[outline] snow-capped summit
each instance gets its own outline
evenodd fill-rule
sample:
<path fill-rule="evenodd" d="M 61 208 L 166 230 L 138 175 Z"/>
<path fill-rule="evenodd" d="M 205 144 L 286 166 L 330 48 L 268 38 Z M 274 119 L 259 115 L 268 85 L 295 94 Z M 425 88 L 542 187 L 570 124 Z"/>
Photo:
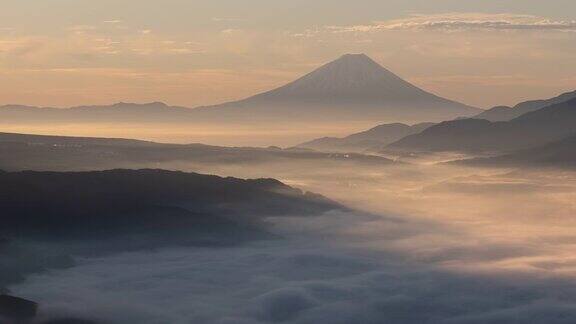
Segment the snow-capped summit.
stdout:
<path fill-rule="evenodd" d="M 345 101 L 361 103 L 370 100 L 378 99 L 383 100 L 413 100 L 429 94 L 405 81 L 380 65 L 364 54 L 346 54 L 338 59 L 325 65 L 301 78 L 278 89 L 265 93 L 262 97 L 286 97 L 297 99 L 302 97 L 329 100 L 335 98 Z"/>
<path fill-rule="evenodd" d="M 243 100 L 205 108 L 203 110 L 225 113 L 231 110 L 237 115 L 244 113 L 274 116 L 279 117 L 283 115 L 306 117 L 316 115 L 332 118 L 350 120 L 372 120 L 377 121 L 394 119 L 398 120 L 425 121 L 443 120 L 472 115 L 481 111 L 475 108 L 436 96 L 409 83 L 377 63 L 365 54 L 346 54 L 335 60 L 290 83 L 273 90 L 256 95 Z"/>

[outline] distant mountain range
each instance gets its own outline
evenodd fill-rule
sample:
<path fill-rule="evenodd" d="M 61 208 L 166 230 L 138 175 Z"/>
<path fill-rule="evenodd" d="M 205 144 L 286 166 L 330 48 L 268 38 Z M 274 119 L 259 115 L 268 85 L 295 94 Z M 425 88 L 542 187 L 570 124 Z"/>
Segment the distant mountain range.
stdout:
<path fill-rule="evenodd" d="M 502 167 L 544 167 L 567 168 L 576 168 L 576 131 L 575 134 L 564 139 L 538 147 L 524 150 L 500 156 L 488 158 L 479 158 L 453 162 L 457 164 L 475 166 Z"/>
<path fill-rule="evenodd" d="M 485 111 L 472 118 L 479 119 L 483 119 L 495 122 L 496 121 L 508 121 L 527 113 L 555 104 L 565 102 L 576 97 L 576 91 L 572 91 L 553 98 L 542 100 L 535 100 L 523 102 L 513 107 L 503 106 L 498 106 Z"/>
<path fill-rule="evenodd" d="M 111 123 L 124 122 L 159 123 L 166 122 L 170 123 L 183 122 L 189 122 L 194 121 L 193 110 L 189 108 L 170 106 L 160 102 L 155 102 L 146 104 L 124 103 L 118 103 L 108 106 L 81 106 L 69 108 L 62 108 L 40 107 L 16 105 L 10 105 L 0 106 L 0 117 L 4 122 L 21 123 L 50 123 L 69 122 L 88 123 L 107 122 Z"/>
<path fill-rule="evenodd" d="M 365 131 L 353 134 L 342 138 L 332 137 L 326 137 L 317 139 L 297 145 L 297 147 L 329 152 L 353 152 L 362 153 L 374 149 L 378 149 L 396 141 L 409 135 L 416 134 L 434 125 L 434 123 L 422 123 L 410 126 L 402 123 L 393 123 L 380 125 Z"/>
<path fill-rule="evenodd" d="M 552 105 L 566 102 L 576 97 L 576 90 L 549 99 L 528 101 L 520 103 L 513 108 L 502 106 L 493 108 L 482 113 L 471 119 L 461 118 L 440 124 L 428 133 L 424 134 L 420 137 L 414 136 L 399 143 L 391 145 L 390 149 L 398 147 L 409 141 L 415 141 L 414 137 L 426 142 L 426 136 L 446 136 L 447 148 L 421 147 L 416 150 L 428 149 L 432 151 L 441 150 L 454 150 L 477 151 L 473 140 L 483 140 L 482 137 L 462 140 L 461 146 L 456 144 L 460 135 L 469 136 L 475 131 L 484 132 L 487 127 L 502 127 L 503 124 L 493 124 L 485 121 L 508 121 Z M 356 152 L 361 153 L 369 151 L 378 152 L 388 145 L 401 140 L 410 135 L 416 135 L 437 124 L 430 123 L 422 123 L 411 126 L 399 123 L 383 124 L 368 130 L 340 138 L 334 137 L 328 137 L 320 138 L 297 145 L 297 147 L 329 152 Z M 531 145 L 529 137 L 525 142 Z M 444 132 L 453 132 L 449 134 L 440 135 Z M 435 135 L 430 135 L 432 131 Z"/>
<path fill-rule="evenodd" d="M 431 94 L 407 82 L 381 66 L 365 55 L 361 54 L 354 55 L 348 54 L 319 68 L 297 80 L 279 88 L 241 100 L 214 106 L 192 109 L 168 106 L 159 102 L 140 105 L 128 103 L 120 103 L 110 106 L 83 106 L 66 109 L 46 108 L 12 105 L 0 107 L 0 118 L 6 122 L 126 122 L 161 122 L 184 123 L 212 121 L 217 122 L 336 122 L 364 121 L 379 122 L 387 120 L 419 122 L 424 121 L 439 121 L 479 114 L 481 110 Z"/>
<path fill-rule="evenodd" d="M 420 152 L 435 151 L 492 152 L 512 151 L 526 149 L 535 147 L 563 139 L 576 132 L 576 97 L 567 101 L 551 105 L 522 115 L 509 121 L 493 122 L 481 119 L 467 119 L 442 122 L 427 129 L 418 134 L 408 136 L 387 146 L 384 151 Z"/>

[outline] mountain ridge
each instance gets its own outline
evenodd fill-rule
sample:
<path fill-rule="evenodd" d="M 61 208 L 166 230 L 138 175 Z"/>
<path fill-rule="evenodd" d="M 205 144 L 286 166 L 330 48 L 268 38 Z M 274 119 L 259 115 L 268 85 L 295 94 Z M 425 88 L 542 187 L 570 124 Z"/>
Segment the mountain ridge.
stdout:
<path fill-rule="evenodd" d="M 380 148 L 407 136 L 418 133 L 434 125 L 434 123 L 421 123 L 412 125 L 408 125 L 401 123 L 393 123 L 389 124 L 382 124 L 361 132 L 356 133 L 343 137 L 325 137 L 316 139 L 302 143 L 295 147 L 306 148 L 323 151 L 344 152 L 351 152 L 362 153 L 373 149 Z"/>
<path fill-rule="evenodd" d="M 513 107 L 503 106 L 497 106 L 485 111 L 480 114 L 473 117 L 479 119 L 485 119 L 491 121 L 508 121 L 527 113 L 538 110 L 550 105 L 565 102 L 576 97 L 576 90 L 569 92 L 563 93 L 558 96 L 542 100 L 531 100 L 519 103 Z"/>
<path fill-rule="evenodd" d="M 483 119 L 470 119 L 456 120 L 443 122 L 429 128 L 418 134 L 408 136 L 387 146 L 383 151 L 461 151 L 468 152 L 491 151 L 510 151 L 526 149 L 560 140 L 576 131 L 576 98 L 564 102 L 552 105 L 522 115 L 510 121 L 491 122 Z"/>
<path fill-rule="evenodd" d="M 548 144 L 499 156 L 486 158 L 478 158 L 456 161 L 451 164 L 486 167 L 542 167 L 565 168 L 576 169 L 576 132 L 575 134 L 558 141 L 553 142 Z"/>

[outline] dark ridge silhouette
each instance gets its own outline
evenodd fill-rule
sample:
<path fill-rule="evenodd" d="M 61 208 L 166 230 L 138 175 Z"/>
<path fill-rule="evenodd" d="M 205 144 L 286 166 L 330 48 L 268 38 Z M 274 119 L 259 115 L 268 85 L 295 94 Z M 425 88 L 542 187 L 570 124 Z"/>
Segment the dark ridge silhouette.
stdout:
<path fill-rule="evenodd" d="M 32 319 L 36 316 L 38 307 L 37 303 L 21 298 L 9 295 L 0 295 L 0 321 L 2 317 L 3 317 L 14 323 L 26 323 Z"/>
<path fill-rule="evenodd" d="M 73 238 L 104 237 L 139 233 L 161 237 L 167 233 L 181 233 L 192 243 L 218 239 L 221 233 L 227 233 L 219 240 L 239 240 L 252 234 L 250 221 L 272 216 L 310 215 L 341 207 L 321 196 L 303 192 L 271 179 L 246 180 L 180 172 L 157 170 L 113 170 L 109 171 L 70 173 L 40 172 L 0 173 L 0 214 L 4 215 L 0 233 L 4 237 L 10 237 L 17 233 L 19 237 L 26 236 L 51 239 Z M 161 238 L 167 240 L 176 236 Z"/>
<path fill-rule="evenodd" d="M 90 320 L 75 318 L 63 318 L 44 321 L 35 321 L 38 312 L 39 304 L 33 301 L 9 295 L 0 295 L 0 323 L 7 324 L 15 323 L 16 324 L 34 323 L 43 324 L 96 324 L 98 323 Z M 3 322 L 2 318 L 7 319 Z"/>
<path fill-rule="evenodd" d="M 480 158 L 458 161 L 453 163 L 464 165 L 475 166 L 502 167 L 538 167 L 569 168 L 571 169 L 576 168 L 576 134 L 562 140 L 545 145 L 536 148 L 524 150 L 509 154 L 490 158 Z"/>
<path fill-rule="evenodd" d="M 379 148 L 396 141 L 409 135 L 416 134 L 434 125 L 434 123 L 422 123 L 410 126 L 402 123 L 395 123 L 391 124 L 383 124 L 362 132 L 356 133 L 342 138 L 332 137 L 326 137 L 317 139 L 297 145 L 296 147 L 312 149 L 320 151 L 335 152 L 355 152 L 360 153 L 369 151 L 373 149 Z"/>
<path fill-rule="evenodd" d="M 97 324 L 99 323 L 91 320 L 90 320 L 74 318 L 65 318 L 63 319 L 58 319 L 42 322 L 39 324 Z"/>
<path fill-rule="evenodd" d="M 28 170 L 71 171 L 98 170 L 116 168 L 154 168 L 161 167 L 165 164 L 176 162 L 186 162 L 206 164 L 236 164 L 270 162 L 299 162 L 313 161 L 323 163 L 347 163 L 352 162 L 364 164 L 388 164 L 393 162 L 385 158 L 355 154 L 331 154 L 298 149 L 293 149 L 236 147 L 222 147 L 197 144 L 165 144 L 135 140 L 73 137 L 32 135 L 5 133 L 0 133 L 0 168 L 10 171 Z"/>
<path fill-rule="evenodd" d="M 576 97 L 576 90 L 571 92 L 568 92 L 556 97 L 544 100 L 535 100 L 523 102 L 513 107 L 499 106 L 492 108 L 474 117 L 476 119 L 483 119 L 495 122 L 498 121 L 508 121 L 530 112 L 535 111 L 548 106 L 565 102 Z"/>
<path fill-rule="evenodd" d="M 110 170 L 95 172 L 0 172 L 0 214 L 2 218 L 0 231 L 0 293 L 8 292 L 5 287 L 21 281 L 29 274 L 57 268 L 66 268 L 74 265 L 74 256 L 114 253 L 171 246 L 223 247 L 236 245 L 257 240 L 280 239 L 268 230 L 266 220 L 270 217 L 304 217 L 318 215 L 333 210 L 347 210 L 346 208 L 320 195 L 293 188 L 273 179 L 261 179 L 247 180 L 190 173 L 159 170 Z"/>
<path fill-rule="evenodd" d="M 418 134 L 408 136 L 386 147 L 384 151 L 453 151 L 476 152 L 500 152 L 520 150 L 535 147 L 560 140 L 576 132 L 576 98 L 568 101 L 543 108 L 523 115 L 507 122 L 492 122 L 480 119 L 470 119 L 449 121 L 438 124 L 429 128 Z"/>

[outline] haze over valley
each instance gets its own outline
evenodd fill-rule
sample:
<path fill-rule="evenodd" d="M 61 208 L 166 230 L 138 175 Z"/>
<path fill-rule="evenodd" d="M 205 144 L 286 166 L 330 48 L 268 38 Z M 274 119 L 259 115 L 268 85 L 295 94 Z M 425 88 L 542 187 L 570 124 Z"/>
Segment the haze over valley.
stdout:
<path fill-rule="evenodd" d="M 575 9 L 572 1 L 485 1 L 481 2 L 364 1 L 350 3 L 288 1 L 201 2 L 169 0 L 163 2 L 101 1 L 88 6 L 62 0 L 11 1 L 0 17 L 0 204 L 0 324 L 65 324 L 320 324 L 510 324 L 570 324 L 576 322 L 576 108 Z"/>

